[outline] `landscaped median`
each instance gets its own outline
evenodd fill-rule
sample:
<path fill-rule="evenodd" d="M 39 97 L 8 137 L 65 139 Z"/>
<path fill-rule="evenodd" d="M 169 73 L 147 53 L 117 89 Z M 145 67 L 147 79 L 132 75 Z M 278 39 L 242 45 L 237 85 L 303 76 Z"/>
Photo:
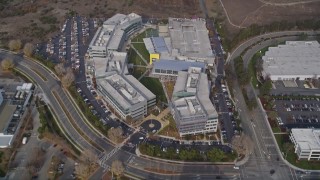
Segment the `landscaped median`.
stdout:
<path fill-rule="evenodd" d="M 78 112 L 85 120 L 86 124 L 87 124 L 97 133 L 101 136 L 107 136 L 110 128 L 110 126 L 106 125 L 103 124 L 99 119 L 99 118 L 91 113 L 90 109 L 85 103 L 83 99 L 77 91 L 76 92 L 75 86 L 70 86 L 68 89 L 69 94 L 68 92 L 67 94 L 72 101 Z M 87 120 L 90 119 L 90 122 Z M 112 143 L 114 142 L 109 141 Z"/>
<path fill-rule="evenodd" d="M 219 149 L 214 147 L 209 150 L 205 152 L 204 151 L 200 151 L 194 148 L 190 148 L 174 149 L 173 147 L 161 148 L 160 145 L 154 145 L 146 143 L 144 143 L 139 145 L 139 150 L 141 154 L 152 157 L 171 160 L 178 161 L 200 162 L 215 163 L 222 162 L 233 163 L 237 156 L 237 154 L 232 152 L 225 152 Z"/>
<path fill-rule="evenodd" d="M 71 146 L 75 152 L 75 153 L 79 155 L 83 149 L 74 142 L 65 131 L 61 126 L 59 122 L 55 113 L 53 112 L 51 107 L 49 106 L 47 106 L 47 110 L 45 113 L 48 115 L 47 113 L 51 113 L 51 117 L 50 115 L 48 116 L 53 118 L 51 120 L 53 128 L 55 129 L 58 134 L 59 135 L 63 138 L 65 138 L 68 143 L 70 143 Z M 30 77 L 18 69 L 16 67 L 13 72 L 20 76 L 21 76 L 31 81 L 35 84 L 37 83 Z M 50 119 L 47 119 L 47 121 L 50 121 Z"/>

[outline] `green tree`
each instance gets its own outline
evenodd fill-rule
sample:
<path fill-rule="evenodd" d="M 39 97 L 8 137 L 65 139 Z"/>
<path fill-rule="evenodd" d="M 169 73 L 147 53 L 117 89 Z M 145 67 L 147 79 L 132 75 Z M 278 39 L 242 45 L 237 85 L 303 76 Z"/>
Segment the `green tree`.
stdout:
<path fill-rule="evenodd" d="M 215 148 L 211 149 L 213 150 L 207 151 L 207 158 L 212 162 L 220 162 L 225 158 L 225 154 L 222 150 Z"/>
<path fill-rule="evenodd" d="M 264 81 L 260 87 L 260 95 L 268 95 L 270 92 L 272 88 L 272 82 L 270 78 L 266 78 L 266 80 Z"/>
<path fill-rule="evenodd" d="M 182 160 L 187 160 L 189 155 L 187 150 L 183 149 L 183 151 L 182 149 L 179 155 L 179 158 Z"/>

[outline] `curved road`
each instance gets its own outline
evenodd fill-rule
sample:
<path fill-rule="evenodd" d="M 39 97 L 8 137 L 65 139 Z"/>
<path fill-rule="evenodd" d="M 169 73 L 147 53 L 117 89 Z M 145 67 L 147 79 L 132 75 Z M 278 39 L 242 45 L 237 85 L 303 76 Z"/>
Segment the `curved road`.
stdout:
<path fill-rule="evenodd" d="M 57 80 L 53 74 L 40 64 L 32 60 L 25 59 L 25 58 L 7 51 L 0 50 L 0 58 L 9 57 L 13 59 L 16 63 L 16 68 L 26 74 L 34 80 L 42 90 L 50 104 L 59 122 L 70 138 L 75 142 L 83 149 L 89 149 L 97 154 L 100 154 L 104 152 L 108 153 L 112 151 L 115 147 L 107 141 L 108 140 L 91 129 L 76 109 L 64 90 L 61 87 L 59 80 Z M 213 179 L 217 176 L 229 178 L 235 177 L 239 177 L 239 171 L 233 169 L 233 165 L 216 165 L 210 164 L 204 165 L 195 163 L 193 164 L 177 164 L 169 163 L 164 160 L 147 159 L 125 151 L 121 149 L 113 154 L 106 162 L 110 165 L 115 158 L 125 163 L 127 174 L 133 174 L 141 178 L 152 179 L 193 179 L 197 178 L 206 179 Z M 73 125 L 68 118 L 58 101 L 53 94 L 54 91 L 58 97 L 62 102 L 77 126 L 89 139 L 99 145 L 104 150 L 102 151 L 97 149 L 93 146 L 85 139 L 82 136 Z M 162 173 L 158 174 L 153 171 L 165 170 L 170 174 Z M 97 171 L 104 172 L 101 168 Z M 42 79 L 44 76 L 47 80 Z"/>
<path fill-rule="evenodd" d="M 124 162 L 126 166 L 126 173 L 133 174 L 148 179 L 212 179 L 217 176 L 224 177 L 230 177 L 238 178 L 241 174 L 241 178 L 250 179 L 256 179 L 258 178 L 265 179 L 269 173 L 270 167 L 277 170 L 274 176 L 283 179 L 298 179 L 297 176 L 290 167 L 286 166 L 282 161 L 275 161 L 275 157 L 280 155 L 278 154 L 272 155 L 270 160 L 262 153 L 267 151 L 267 142 L 262 148 L 258 141 L 262 139 L 260 142 L 265 142 L 265 139 L 271 139 L 266 132 L 256 132 L 250 123 L 244 124 L 245 128 L 255 138 L 256 148 L 253 155 L 245 166 L 239 170 L 234 170 L 232 165 L 196 165 L 176 164 L 168 163 L 164 161 L 152 160 L 140 157 L 122 150 L 117 151 L 107 162 L 109 165 L 114 159 L 118 159 Z M 0 58 L 9 56 L 17 62 L 17 68 L 35 80 L 43 91 L 50 103 L 60 123 L 69 136 L 84 149 L 89 149 L 98 154 L 102 152 L 94 147 L 85 139 L 79 133 L 70 122 L 62 108 L 51 92 L 55 92 L 63 103 L 66 109 L 70 114 L 76 125 L 89 139 L 99 145 L 104 151 L 109 152 L 113 150 L 114 146 L 109 143 L 104 137 L 92 130 L 78 112 L 64 90 L 61 87 L 59 82 L 52 73 L 37 63 L 31 60 L 27 60 L 20 56 L 5 52 L 0 50 Z M 240 54 L 243 50 L 261 40 L 261 38 L 268 38 L 287 35 L 294 32 L 279 32 L 264 35 L 253 38 L 240 45 L 231 55 L 229 59 L 232 59 Z M 149 171 L 159 170 L 175 171 L 175 174 L 159 174 Z M 239 94 L 239 102 L 244 101 L 241 93 L 234 93 Z M 38 74 L 46 78 L 45 82 Z M 294 33 L 299 34 L 301 31 Z M 262 121 L 262 126 L 265 126 Z M 265 127 L 260 129 L 267 129 Z"/>
<path fill-rule="evenodd" d="M 244 131 L 252 137 L 254 144 L 254 150 L 248 161 L 243 167 L 243 171 L 246 171 L 255 167 L 258 171 L 265 171 L 265 176 L 260 177 L 263 178 L 271 175 L 269 173 L 272 169 L 276 170 L 273 176 L 282 179 L 299 179 L 303 176 L 306 178 L 310 178 L 319 177 L 318 171 L 311 171 L 315 174 L 304 175 L 306 174 L 299 174 L 305 170 L 293 166 L 284 159 L 278 147 L 270 126 L 266 119 L 266 115 L 262 108 L 259 107 L 250 112 L 247 108 L 237 80 L 236 79 L 233 83 L 234 99 L 240 114 Z M 278 32 L 265 34 L 257 37 L 252 38 L 243 43 L 234 50 L 228 58 L 227 63 L 239 56 L 247 49 L 243 56 L 245 67 L 247 66 L 250 60 L 256 52 L 267 46 L 274 45 L 280 42 L 288 40 L 296 40 L 300 33 L 306 33 L 310 36 L 314 36 L 320 32 L 287 31 L 289 32 Z M 253 175 L 250 171 L 247 173 L 243 173 L 243 178 L 248 178 Z M 254 88 L 251 86 L 252 91 L 255 92 Z"/>

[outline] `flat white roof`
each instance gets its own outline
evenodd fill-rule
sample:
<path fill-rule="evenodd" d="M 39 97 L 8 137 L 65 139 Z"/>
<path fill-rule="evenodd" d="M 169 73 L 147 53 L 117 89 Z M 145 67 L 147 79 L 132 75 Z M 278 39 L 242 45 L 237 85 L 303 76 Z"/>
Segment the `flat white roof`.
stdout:
<path fill-rule="evenodd" d="M 141 16 L 138 15 L 134 13 L 132 13 L 127 15 L 121 14 L 117 14 L 113 16 L 104 22 L 102 27 L 99 27 L 91 42 L 90 43 L 89 47 L 92 47 L 99 48 L 99 47 L 113 50 L 117 50 L 120 46 L 121 42 L 121 40 L 125 34 L 124 31 L 127 27 L 131 25 L 131 24 L 141 20 Z"/>
<path fill-rule="evenodd" d="M 169 32 L 171 40 L 172 49 L 178 50 L 179 55 L 188 57 L 193 58 L 204 58 L 210 60 L 211 65 L 214 57 L 214 56 L 212 51 L 208 34 L 208 30 L 206 28 L 206 23 L 205 19 L 198 18 L 194 19 L 173 18 L 169 18 Z"/>
<path fill-rule="evenodd" d="M 175 84 L 173 94 L 174 95 L 173 102 L 176 108 L 179 110 L 182 117 L 186 117 L 190 116 L 194 114 L 206 114 L 210 118 L 214 118 L 218 117 L 217 111 L 211 102 L 209 98 L 209 88 L 207 76 L 206 74 L 202 72 L 201 68 L 190 67 L 188 72 L 180 71 L 178 73 L 178 77 Z M 190 103 L 187 103 L 191 100 L 194 108 L 190 107 Z M 195 113 L 193 113 L 193 109 L 195 109 Z"/>
<path fill-rule="evenodd" d="M 119 52 L 113 51 L 115 52 L 111 52 L 106 58 L 102 58 L 96 57 L 93 59 L 95 71 L 95 74 L 97 78 L 103 77 L 107 76 L 111 72 L 116 72 L 120 74 L 122 74 L 123 70 L 124 72 L 126 67 L 124 64 L 127 57 L 127 53 L 125 52 Z"/>
<path fill-rule="evenodd" d="M 262 56 L 263 62 L 264 75 L 290 76 L 299 75 L 303 76 L 307 75 L 308 76 L 320 75 L 320 44 L 316 41 L 287 41 L 285 45 L 279 45 L 276 47 L 270 47 L 263 57 Z"/>
<path fill-rule="evenodd" d="M 137 90 L 137 89 L 130 84 L 126 79 L 121 76 L 117 74 L 115 74 L 102 79 L 97 80 L 99 81 L 100 86 L 112 96 L 114 100 L 116 100 L 119 105 L 125 109 L 127 109 L 131 108 L 131 106 L 146 100 Z"/>
<path fill-rule="evenodd" d="M 292 135 L 297 143 L 300 147 L 301 149 L 308 150 L 320 150 L 320 129 L 304 128 L 292 128 L 291 131 Z"/>

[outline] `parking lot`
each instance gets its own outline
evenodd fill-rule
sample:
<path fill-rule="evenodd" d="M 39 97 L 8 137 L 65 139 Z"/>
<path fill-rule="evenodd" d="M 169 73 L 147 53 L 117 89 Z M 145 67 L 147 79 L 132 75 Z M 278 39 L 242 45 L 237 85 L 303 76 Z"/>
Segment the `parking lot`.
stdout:
<path fill-rule="evenodd" d="M 221 134 L 223 139 L 230 139 L 234 135 L 235 135 L 239 134 L 239 130 L 237 128 L 237 124 L 235 119 L 233 115 L 234 110 L 234 106 L 231 100 L 230 100 L 228 92 L 225 85 L 221 83 L 222 91 L 221 93 L 217 93 L 213 98 L 213 100 L 216 110 L 221 113 L 218 115 L 220 126 Z M 222 108 L 221 105 L 221 101 L 223 101 L 223 99 L 226 103 L 226 108 Z M 230 119 L 230 123 L 228 120 L 226 119 Z"/>
<path fill-rule="evenodd" d="M 275 97 L 275 107 L 277 111 L 278 115 L 277 121 L 280 126 L 284 126 L 289 128 L 300 127 L 320 127 L 320 97 L 316 97 L 290 96 L 279 96 Z"/>

